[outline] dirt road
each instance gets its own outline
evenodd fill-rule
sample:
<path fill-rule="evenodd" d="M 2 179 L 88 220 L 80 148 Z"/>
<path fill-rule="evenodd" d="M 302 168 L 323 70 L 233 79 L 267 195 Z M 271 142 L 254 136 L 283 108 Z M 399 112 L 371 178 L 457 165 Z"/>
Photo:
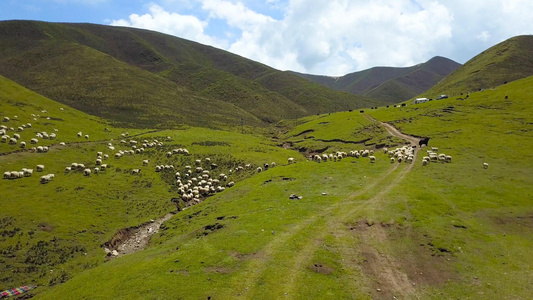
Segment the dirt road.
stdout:
<path fill-rule="evenodd" d="M 243 271 L 244 275 L 228 290 L 231 294 L 225 296 L 244 299 L 261 298 L 281 298 L 288 299 L 297 297 L 296 291 L 302 288 L 303 274 L 312 266 L 318 272 L 329 272 L 330 268 L 317 264 L 313 260 L 317 252 L 321 249 L 327 236 L 333 235 L 338 238 L 350 240 L 359 245 L 355 247 L 344 247 L 341 252 L 344 269 L 349 270 L 353 273 L 364 272 L 368 277 L 373 278 L 374 282 L 367 282 L 366 286 L 371 286 L 374 290 L 368 292 L 375 298 L 417 298 L 415 288 L 395 258 L 384 253 L 390 253 L 389 249 L 376 249 L 375 244 L 387 246 L 387 233 L 382 226 L 376 225 L 357 231 L 355 235 L 345 224 L 351 221 L 353 216 L 365 210 L 379 210 L 391 190 L 400 184 L 411 170 L 414 164 L 403 164 L 393 163 L 387 171 L 367 186 L 355 192 L 339 202 L 323 209 L 303 220 L 279 234 L 256 255 L 249 262 Z M 408 141 L 414 145 L 418 145 L 418 138 L 403 134 L 391 125 L 370 119 L 374 122 L 378 122 L 392 135 Z M 275 290 L 269 290 L 266 296 L 261 283 L 267 281 L 268 276 L 273 273 L 280 278 L 279 285 Z M 287 254 L 286 245 L 299 240 L 304 246 L 293 253 Z M 369 262 L 369 266 L 362 268 L 355 258 L 365 256 Z M 417 153 L 415 148 L 415 163 Z M 368 195 L 374 195 L 364 199 Z"/>

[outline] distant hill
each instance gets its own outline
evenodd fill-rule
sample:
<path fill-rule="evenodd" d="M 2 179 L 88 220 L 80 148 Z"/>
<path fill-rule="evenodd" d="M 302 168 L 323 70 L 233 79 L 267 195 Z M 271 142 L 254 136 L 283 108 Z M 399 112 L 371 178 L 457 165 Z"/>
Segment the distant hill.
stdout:
<path fill-rule="evenodd" d="M 50 23 L 33 21 L 3 21 L 0 25 L 0 74 L 9 78 L 45 96 L 91 114 L 107 118 L 125 126 L 142 127 L 170 127 L 181 124 L 211 127 L 242 124 L 259 125 L 274 122 L 283 118 L 294 118 L 312 114 L 368 107 L 377 103 L 368 99 L 333 90 L 225 51 L 168 35 L 140 29 L 87 24 Z"/>
<path fill-rule="evenodd" d="M 425 93 L 423 95 L 431 96 L 442 94 L 458 95 L 458 94 L 486 89 L 501 85 L 508 82 L 533 75 L 533 35 L 526 35 L 511 38 L 492 47 L 484 51 L 467 62 Z"/>
<path fill-rule="evenodd" d="M 427 90 L 437 83 L 446 76 L 461 66 L 461 65 L 449 59 L 442 57 L 435 57 L 424 63 L 409 67 L 402 68 L 386 67 L 376 67 L 362 71 L 348 74 L 338 78 L 297 73 L 294 73 L 302 77 L 329 87 L 333 89 L 367 97 L 386 104 L 391 104 L 403 101 L 411 98 Z"/>

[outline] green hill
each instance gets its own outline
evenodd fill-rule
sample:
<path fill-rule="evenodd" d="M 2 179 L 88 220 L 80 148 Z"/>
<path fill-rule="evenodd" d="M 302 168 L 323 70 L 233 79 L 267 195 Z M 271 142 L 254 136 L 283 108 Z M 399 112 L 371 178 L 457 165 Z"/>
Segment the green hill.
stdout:
<path fill-rule="evenodd" d="M 254 169 L 249 168 L 233 175 L 228 171 L 239 165 L 252 164 L 256 166 L 275 161 L 279 163 L 298 153 L 290 150 L 284 150 L 262 136 L 194 127 L 186 127 L 170 131 L 115 128 L 105 120 L 84 113 L 41 96 L 0 75 L 0 104 L 1 120 L 10 119 L 0 123 L 8 129 L 0 135 L 21 136 L 15 145 L 0 142 L 0 163 L 2 174 L 27 168 L 35 170 L 32 176 L 18 179 L 0 179 L 0 207 L 0 290 L 31 283 L 39 286 L 38 293 L 71 279 L 84 270 L 93 268 L 105 262 L 101 246 L 112 238 L 119 230 L 138 225 L 176 210 L 176 205 L 184 205 L 170 200 L 177 197 L 174 175 L 176 171 L 184 172 L 186 165 L 195 165 L 195 160 L 210 157 L 218 167 L 211 172 L 218 178 L 219 173 L 228 173 L 228 181 L 238 182 L 254 174 Z M 74 163 L 82 164 L 93 171 L 96 166 L 97 151 L 111 158 L 102 160 L 108 166 L 106 170 L 84 176 L 82 170 L 64 171 Z M 150 142 L 158 140 L 162 145 L 147 148 L 142 153 L 126 154 L 120 158 L 114 158 L 116 153 L 132 150 L 131 140 L 139 141 L 138 148 L 146 140 Z M 169 158 L 165 153 L 178 148 L 186 148 L 191 153 L 187 156 L 175 155 Z M 30 144 L 31 139 L 44 132 L 57 135 L 54 139 L 38 137 L 37 144 Z M 174 171 L 154 172 L 155 165 L 174 165 Z M 55 174 L 54 180 L 45 184 L 40 183 L 40 175 Z M 34 152 L 30 147 L 49 146 L 49 152 Z M 35 167 L 41 163 L 44 167 L 44 172 L 37 172 Z M 131 175 L 132 169 L 141 169 L 141 174 Z M 141 162 L 148 158 L 151 162 L 146 166 Z M 23 149 L 18 145 L 26 141 L 27 147 Z M 82 137 L 78 137 L 77 132 L 82 132 Z M 23 131 L 16 129 L 24 125 Z"/>
<path fill-rule="evenodd" d="M 533 180 L 531 174 L 532 118 L 529 95 L 533 92 L 533 76 L 487 91 L 472 93 L 467 100 L 448 99 L 404 107 L 370 110 L 371 117 L 390 123 L 410 135 L 430 137 L 429 147 L 453 157 L 452 163 L 433 163 L 423 167 L 421 160 L 428 148 L 422 148 L 413 164 L 392 162 L 380 147 L 399 148 L 405 142 L 389 135 L 383 126 L 365 113 L 347 112 L 309 116 L 303 119 L 284 121 L 278 128 L 287 128 L 274 142 L 258 134 L 251 135 L 197 128 L 151 132 L 130 131 L 130 135 L 141 134 L 134 139 L 164 140 L 163 148 L 152 148 L 143 153 L 110 160 L 109 172 L 86 177 L 76 172 L 66 174 L 62 170 L 74 160 L 93 167 L 96 151 L 113 154 L 106 145 L 111 141 L 120 150 L 132 149 L 119 143 L 121 130 L 103 123 L 92 131 L 90 139 L 81 143 L 74 134 L 80 125 L 88 130 L 101 120 L 62 106 L 22 88 L 7 80 L 0 81 L 2 99 L 0 109 L 13 119 L 5 124 L 19 125 L 39 113 L 41 122 L 33 124 L 31 133 L 58 129 L 58 140 L 68 128 L 65 146 L 54 145 L 49 153 L 13 152 L 18 146 L 1 143 L 0 163 L 4 172 L 44 163 L 47 171 L 56 173 L 56 180 L 41 185 L 36 177 L 0 181 L 0 188 L 14 196 L 0 197 L 2 228 L 0 242 L 0 289 L 27 284 L 39 285 L 31 294 L 37 299 L 82 298 L 110 299 L 207 298 L 215 299 L 344 298 L 527 298 L 530 294 L 533 242 L 531 231 Z M 170 199 L 177 196 L 174 174 L 154 172 L 154 165 L 172 164 L 182 173 L 185 165 L 209 156 L 220 165 L 217 171 L 227 173 L 238 164 L 252 163 L 254 167 L 241 174 L 233 173 L 234 186 L 176 214 L 153 237 L 147 249 L 104 262 L 105 254 L 101 247 L 119 229 L 140 224 L 175 209 Z M 332 154 L 336 151 L 375 149 L 375 164 L 365 158 L 346 157 L 339 161 L 314 162 L 292 150 L 280 148 L 281 143 L 287 148 L 314 150 L 308 153 Z M 167 158 L 165 152 L 177 147 L 187 147 L 192 155 Z M 255 167 L 276 161 L 279 165 L 257 174 Z M 140 175 L 130 175 L 131 168 L 142 168 Z M 287 164 L 287 157 L 296 157 L 296 164 Z M 144 168 L 140 162 L 150 158 L 150 164 Z M 47 107 L 48 115 L 42 115 L 42 107 Z M 291 193 L 302 197 L 290 199 Z"/>
<path fill-rule="evenodd" d="M 373 101 L 345 93 L 334 91 L 236 55 L 214 48 L 160 33 L 137 29 L 88 24 L 49 23 L 29 21 L 0 21 L 0 74 L 9 78 L 43 95 L 91 114 L 131 127 L 172 127 L 178 124 L 213 127 L 244 124 L 256 126 L 274 122 L 284 118 L 293 118 L 317 113 L 351 109 L 374 105 Z"/>
<path fill-rule="evenodd" d="M 460 64 L 448 59 L 441 57 L 435 57 L 424 63 L 410 67 L 401 68 L 385 67 L 376 67 L 362 71 L 348 74 L 337 78 L 296 73 L 297 75 L 339 91 L 345 91 L 356 95 L 360 95 L 380 102 L 380 104 L 394 104 L 411 98 L 427 90 L 437 83 L 443 78 L 458 68 Z"/>
<path fill-rule="evenodd" d="M 528 35 L 511 38 L 492 47 L 484 51 L 470 60 L 423 94 L 431 98 L 441 94 L 458 95 L 480 90 L 493 88 L 514 80 L 520 79 L 528 76 L 533 75 L 533 36 Z"/>

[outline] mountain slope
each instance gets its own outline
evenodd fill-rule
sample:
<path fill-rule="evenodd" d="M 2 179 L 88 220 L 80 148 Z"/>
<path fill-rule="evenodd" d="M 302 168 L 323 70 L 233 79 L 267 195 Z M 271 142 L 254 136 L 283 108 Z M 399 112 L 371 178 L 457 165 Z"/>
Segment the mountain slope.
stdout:
<path fill-rule="evenodd" d="M 423 92 L 433 86 L 443 78 L 458 68 L 460 64 L 446 58 L 440 57 L 435 57 L 424 63 L 410 67 L 401 68 L 385 67 L 377 67 L 345 75 L 337 78 L 295 73 L 302 77 L 337 90 L 349 92 L 356 95 L 360 95 L 388 104 L 396 103 L 413 97 Z"/>
<path fill-rule="evenodd" d="M 328 89 L 239 56 L 214 48 L 160 33 L 137 29 L 88 24 L 65 24 L 23 21 L 0 21 L 0 73 L 48 97 L 77 108 L 130 126 L 153 127 L 170 127 L 182 123 L 194 125 L 216 127 L 225 124 L 235 125 L 243 122 L 248 125 L 258 125 L 278 121 L 281 117 L 292 118 L 321 112 L 370 106 L 374 103 L 367 99 Z M 294 95 L 307 95 L 306 99 L 298 98 Z M 321 108 L 315 107 L 317 102 L 323 103 Z"/>
<path fill-rule="evenodd" d="M 440 94 L 447 94 L 456 95 L 478 90 L 491 88 L 518 79 L 533 75 L 533 35 L 525 35 L 511 38 L 484 51 L 467 62 L 436 85 L 423 94 L 431 97 Z"/>

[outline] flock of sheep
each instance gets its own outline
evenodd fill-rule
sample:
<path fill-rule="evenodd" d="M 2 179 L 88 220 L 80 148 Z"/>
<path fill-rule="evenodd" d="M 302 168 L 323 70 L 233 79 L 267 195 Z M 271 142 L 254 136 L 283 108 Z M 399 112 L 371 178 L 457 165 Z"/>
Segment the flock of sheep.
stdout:
<path fill-rule="evenodd" d="M 209 158 L 196 159 L 194 168 L 188 165 L 182 170 L 174 173 L 175 183 L 181 199 L 189 206 L 199 203 L 208 196 L 221 192 L 230 187 L 234 186 L 235 182 L 228 180 L 228 176 L 246 169 L 252 169 L 252 165 L 248 164 L 230 169 L 228 175 L 222 173 L 212 176 L 212 172 L 219 166 Z M 143 154 L 146 149 L 163 146 L 163 142 L 156 140 L 139 142 L 133 139 L 127 140 L 128 132 L 122 134 L 123 139 L 119 141 L 120 146 L 130 148 L 126 150 L 119 150 L 114 153 L 114 158 L 117 160 L 126 155 Z M 352 157 L 356 158 L 367 157 L 370 163 L 376 162 L 374 150 L 366 149 L 346 152 L 339 151 L 329 154 L 314 154 L 309 159 L 318 163 L 330 161 L 338 162 L 347 157 Z M 93 168 L 89 168 L 82 163 L 74 162 L 64 168 L 65 173 L 80 172 L 85 176 L 105 171 L 110 166 L 102 162 L 109 159 L 109 155 L 98 150 Z M 26 123 L 16 128 L 0 125 L 1 142 L 13 145 L 19 144 L 19 148 L 26 148 L 26 142 L 20 141 L 22 132 L 27 128 L 32 128 L 32 123 Z M 383 152 L 388 155 L 391 163 L 398 162 L 412 163 L 415 156 L 415 146 L 406 145 L 392 150 L 383 147 Z M 431 162 L 451 163 L 452 157 L 443 153 L 438 153 L 438 148 L 432 147 L 422 159 L 422 165 L 427 166 Z M 4 171 L 4 179 L 17 179 L 25 177 L 32 177 L 33 169 L 24 168 L 20 171 Z M 30 144 L 35 145 L 42 139 L 52 140 L 56 138 L 58 130 L 54 128 L 54 133 L 39 132 L 30 140 Z M 171 164 L 154 165 L 155 172 L 166 172 L 175 171 L 175 166 Z M 178 148 L 166 153 L 167 158 L 177 155 L 191 155 L 186 148 Z M 31 152 L 44 153 L 48 152 L 50 146 L 35 146 L 30 149 Z M 54 180 L 55 174 L 47 174 L 40 177 L 40 182 L 44 184 Z M 256 168 L 257 173 L 276 166 L 276 162 L 272 162 Z M 137 168 L 130 171 L 131 175 L 141 174 L 142 168 Z M 76 137 L 89 139 L 89 135 L 78 132 Z M 36 165 L 36 172 L 44 172 L 44 165 Z M 142 167 L 150 165 L 150 160 L 142 159 Z M 108 142 L 108 149 L 114 151 L 116 146 Z M 295 159 L 291 157 L 287 160 L 288 164 L 296 163 Z M 4 117 L 3 121 L 7 123 L 12 120 L 8 117 Z M 7 135 L 11 131 L 18 131 L 11 136 Z M 488 168 L 488 163 L 483 163 L 483 168 Z M 39 115 L 32 114 L 35 120 Z M 41 113 L 47 113 L 44 109 Z M 13 119 L 19 119 L 16 115 Z M 66 145 L 62 141 L 61 145 Z"/>

